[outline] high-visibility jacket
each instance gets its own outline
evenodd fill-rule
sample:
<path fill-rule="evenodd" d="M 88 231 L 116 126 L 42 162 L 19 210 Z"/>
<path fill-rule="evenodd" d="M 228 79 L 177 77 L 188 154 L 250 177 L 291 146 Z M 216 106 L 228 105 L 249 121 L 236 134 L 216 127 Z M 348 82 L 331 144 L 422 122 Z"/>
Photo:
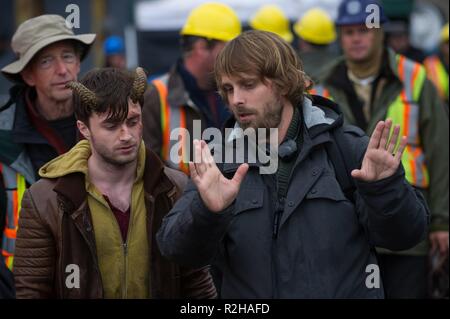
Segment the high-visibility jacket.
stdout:
<path fill-rule="evenodd" d="M 406 178 L 412 185 L 423 188 L 428 188 L 429 184 L 429 176 L 428 169 L 425 162 L 425 157 L 419 134 L 419 101 L 422 88 L 426 79 L 426 72 L 424 67 L 420 64 L 410 60 L 401 55 L 396 55 L 396 59 L 398 75 L 403 84 L 402 90 L 391 105 L 388 108 L 386 118 L 392 119 L 394 125 L 400 125 L 400 136 L 407 136 L 407 145 L 402 157 L 402 163 L 404 167 Z M 328 89 L 321 85 L 315 85 L 313 90 L 308 91 L 312 94 L 322 95 L 327 98 L 332 98 Z"/>
<path fill-rule="evenodd" d="M 449 97 L 449 80 L 447 71 L 444 65 L 438 56 L 431 56 L 424 61 L 424 65 L 426 69 L 428 77 L 433 83 L 437 89 L 440 96 L 444 101 L 448 101 Z"/>
<path fill-rule="evenodd" d="M 178 169 L 189 175 L 189 152 L 186 151 L 187 149 L 189 141 L 186 136 L 187 129 L 186 124 L 186 113 L 185 106 L 181 105 L 170 106 L 168 100 L 168 87 L 169 73 L 153 80 L 152 83 L 158 91 L 160 97 L 161 119 L 162 137 L 161 158 L 170 166 Z"/>
<path fill-rule="evenodd" d="M 316 85 L 311 89 L 309 90 L 309 94 L 322 96 L 323 97 L 330 99 L 332 99 L 331 95 L 328 89 L 321 85 Z"/>
<path fill-rule="evenodd" d="M 6 191 L 7 201 L 5 226 L 3 234 L 1 249 L 2 255 L 8 268 L 12 270 L 15 243 L 18 225 L 19 214 L 21 207 L 21 203 L 23 195 L 26 189 L 26 181 L 24 177 L 8 166 L 0 163 L 0 175 L 3 179 L 3 184 Z"/>

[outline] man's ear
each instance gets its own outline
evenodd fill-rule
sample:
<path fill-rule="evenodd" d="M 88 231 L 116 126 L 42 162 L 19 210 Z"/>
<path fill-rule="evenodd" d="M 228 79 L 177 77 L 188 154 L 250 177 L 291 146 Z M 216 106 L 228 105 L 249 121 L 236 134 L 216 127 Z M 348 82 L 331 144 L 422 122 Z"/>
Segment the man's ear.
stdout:
<path fill-rule="evenodd" d="M 31 87 L 34 87 L 36 82 L 35 81 L 33 74 L 33 72 L 31 71 L 29 66 L 28 66 L 20 73 L 22 77 L 22 78 L 27 85 Z"/>
<path fill-rule="evenodd" d="M 77 120 L 77 125 L 78 129 L 85 139 L 87 139 L 90 143 L 91 139 L 91 134 L 89 128 L 86 124 L 79 120 Z"/>

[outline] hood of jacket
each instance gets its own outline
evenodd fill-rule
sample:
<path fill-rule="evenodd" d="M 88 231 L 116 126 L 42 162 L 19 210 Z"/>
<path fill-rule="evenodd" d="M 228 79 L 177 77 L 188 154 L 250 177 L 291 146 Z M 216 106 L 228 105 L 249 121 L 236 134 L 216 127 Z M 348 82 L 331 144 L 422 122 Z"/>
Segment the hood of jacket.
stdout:
<path fill-rule="evenodd" d="M 250 167 L 265 167 L 269 164 L 269 169 L 264 171 L 264 175 L 273 173 L 277 165 L 272 166 L 270 163 L 277 163 L 277 150 L 273 151 L 271 146 L 270 154 L 262 155 L 267 151 L 261 150 L 255 151 L 263 145 L 260 141 L 248 142 L 253 146 L 245 148 L 246 143 L 234 143 L 235 140 L 245 139 L 246 132 L 242 130 L 234 118 L 232 118 L 226 123 L 225 130 L 225 136 L 221 146 L 215 144 L 215 140 L 212 145 L 212 152 L 216 162 L 219 160 L 219 168 L 226 174 L 236 171 L 240 164 L 244 162 L 249 164 Z M 301 148 L 307 153 L 317 145 L 328 142 L 331 138 L 329 132 L 343 125 L 343 115 L 340 110 L 338 105 L 330 100 L 320 96 L 312 95 L 305 95 L 303 102 L 298 107 L 300 111 L 300 124 L 303 128 L 301 130 Z M 240 154 L 230 162 L 227 154 L 233 153 Z M 244 149 L 235 149 L 243 147 Z"/>
<path fill-rule="evenodd" d="M 338 105 L 329 99 L 316 95 L 309 95 L 304 98 L 302 105 L 298 106 L 300 110 L 301 121 L 308 130 L 309 134 L 313 137 L 327 131 L 333 130 L 334 128 L 342 126 L 344 122 L 343 115 Z M 234 118 L 230 118 L 226 123 L 225 128 L 233 128 L 233 131 L 228 135 L 228 140 L 242 137 L 240 126 Z"/>
<path fill-rule="evenodd" d="M 73 148 L 66 153 L 57 157 L 46 164 L 39 170 L 39 175 L 43 178 L 47 178 L 52 179 L 61 177 L 75 173 L 81 173 L 87 176 L 88 174 L 88 160 L 91 155 L 91 148 L 90 143 L 86 140 L 82 140 L 76 144 Z M 139 150 L 137 172 L 137 177 L 140 178 L 143 176 L 145 163 L 145 147 L 142 141 Z"/>

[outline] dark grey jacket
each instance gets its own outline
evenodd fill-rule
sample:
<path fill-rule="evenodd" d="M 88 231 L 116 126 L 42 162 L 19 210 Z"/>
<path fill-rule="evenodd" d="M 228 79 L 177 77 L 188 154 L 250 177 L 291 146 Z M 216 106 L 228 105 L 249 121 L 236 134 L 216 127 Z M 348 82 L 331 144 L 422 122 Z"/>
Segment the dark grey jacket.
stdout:
<path fill-rule="evenodd" d="M 353 202 L 346 198 L 335 176 L 333 166 L 324 147 L 331 139 L 329 130 L 342 125 L 342 117 L 328 106 L 322 107 L 313 106 L 309 99 L 305 99 L 302 110 L 303 128 L 303 143 L 294 167 L 277 238 L 273 237 L 274 205 L 277 196 L 274 175 L 261 175 L 255 165 L 251 165 L 234 203 L 221 213 L 211 213 L 204 205 L 192 181 L 184 194 L 165 218 L 157 236 L 161 251 L 165 256 L 185 265 L 198 266 L 216 262 L 223 272 L 222 298 L 384 298 L 382 283 L 378 288 L 369 288 L 365 282 L 373 283 L 374 267 L 377 263 L 374 246 L 386 247 L 392 250 L 402 250 L 414 246 L 424 237 L 429 221 L 429 213 L 423 197 L 406 182 L 402 166 L 392 177 L 372 183 L 357 182 Z M 369 140 L 360 129 L 348 127 L 343 131 L 352 151 L 348 155 L 357 163 L 361 163 Z M 224 164 L 221 170 L 228 176 L 234 174 L 237 164 Z"/>

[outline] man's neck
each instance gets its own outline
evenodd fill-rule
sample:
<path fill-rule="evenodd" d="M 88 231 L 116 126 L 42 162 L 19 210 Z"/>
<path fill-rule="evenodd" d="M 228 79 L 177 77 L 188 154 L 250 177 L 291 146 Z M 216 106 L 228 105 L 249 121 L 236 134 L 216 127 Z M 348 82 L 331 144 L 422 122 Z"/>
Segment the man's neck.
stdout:
<path fill-rule="evenodd" d="M 280 123 L 278 127 L 278 144 L 281 144 L 284 140 L 288 131 L 289 127 L 291 123 L 294 112 L 294 109 L 292 104 L 288 101 L 287 100 L 282 110 L 282 114 Z"/>
<path fill-rule="evenodd" d="M 43 97 L 38 95 L 36 102 L 36 108 L 39 113 L 42 117 L 48 121 L 56 120 L 69 117 L 69 116 L 73 115 L 73 106 L 72 99 L 70 98 L 66 100 L 62 101 L 57 101 Z"/>
<path fill-rule="evenodd" d="M 88 169 L 90 182 L 94 184 L 102 193 L 109 196 L 115 193 L 119 189 L 131 189 L 136 177 L 137 160 L 134 161 L 128 164 L 119 166 L 108 163 L 100 159 L 96 155 L 91 155 L 88 160 Z"/>

